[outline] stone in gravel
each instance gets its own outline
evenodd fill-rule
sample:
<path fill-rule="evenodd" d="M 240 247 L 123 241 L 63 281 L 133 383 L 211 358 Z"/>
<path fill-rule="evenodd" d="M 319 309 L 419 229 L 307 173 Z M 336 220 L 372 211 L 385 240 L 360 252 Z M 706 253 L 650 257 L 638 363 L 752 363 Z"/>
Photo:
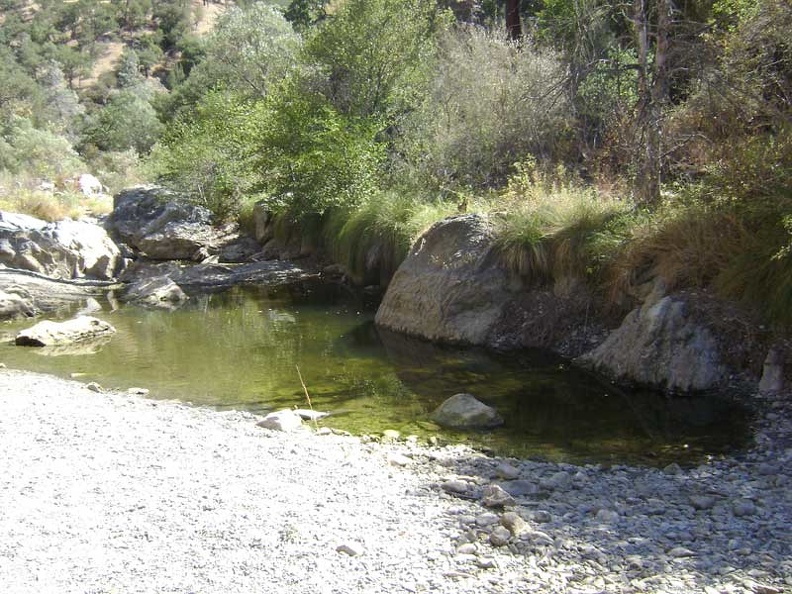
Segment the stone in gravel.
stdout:
<path fill-rule="evenodd" d="M 711 509 L 716 504 L 716 498 L 710 495 L 690 495 L 690 502 L 693 508 L 700 511 L 707 510 Z"/>
<path fill-rule="evenodd" d="M 150 390 L 140 387 L 131 387 L 127 389 L 127 393 L 134 395 L 145 396 L 149 394 Z"/>
<path fill-rule="evenodd" d="M 565 471 L 560 471 L 555 473 L 550 477 L 546 479 L 542 479 L 540 482 L 540 486 L 545 489 L 556 490 L 560 490 L 568 488 L 571 483 L 571 476 L 569 472 Z"/>
<path fill-rule="evenodd" d="M 663 468 L 663 472 L 668 475 L 678 475 L 682 474 L 682 468 L 676 463 L 672 463 Z"/>
<path fill-rule="evenodd" d="M 458 494 L 463 495 L 468 493 L 469 488 L 469 484 L 464 481 L 454 479 L 450 480 L 444 481 L 441 485 L 442 490 L 452 494 Z"/>
<path fill-rule="evenodd" d="M 489 537 L 489 541 L 493 546 L 498 547 L 505 546 L 509 541 L 512 535 L 510 531 L 506 528 L 502 526 L 497 526 L 492 532 Z"/>
<path fill-rule="evenodd" d="M 510 494 L 515 497 L 535 496 L 539 494 L 540 490 L 537 484 L 532 481 L 519 479 L 519 480 L 509 481 L 503 485 L 503 488 Z"/>
<path fill-rule="evenodd" d="M 402 467 L 408 466 L 413 463 L 413 460 L 406 456 L 396 452 L 390 452 L 387 457 L 388 463 L 393 466 Z"/>
<path fill-rule="evenodd" d="M 540 523 L 548 523 L 552 521 L 552 517 L 551 513 L 545 510 L 536 510 L 531 517 L 535 522 Z"/>
<path fill-rule="evenodd" d="M 330 415 L 330 413 L 326 412 L 315 411 L 310 409 L 295 409 L 294 412 L 304 420 L 309 421 L 317 421 L 322 419 Z"/>
<path fill-rule="evenodd" d="M 520 475 L 520 470 L 508 463 L 502 462 L 496 467 L 495 472 L 496 476 L 504 480 L 513 480 L 517 479 Z"/>
<path fill-rule="evenodd" d="M 341 544 L 336 547 L 337 552 L 346 554 L 350 556 L 358 556 L 363 554 L 364 550 L 363 546 L 359 543 L 351 541 Z"/>
<path fill-rule="evenodd" d="M 735 517 L 742 517 L 756 514 L 757 508 L 753 501 L 746 499 L 739 499 L 733 502 L 732 510 Z"/>
<path fill-rule="evenodd" d="M 301 417 L 291 410 L 286 409 L 267 414 L 262 421 L 258 423 L 258 426 L 268 429 L 285 432 L 294 431 L 302 427 L 303 423 Z"/>
<path fill-rule="evenodd" d="M 492 569 L 497 566 L 495 560 L 490 558 L 486 558 L 484 559 L 477 559 L 476 563 L 479 568 L 484 569 Z"/>
<path fill-rule="evenodd" d="M 399 431 L 387 429 L 382 432 L 382 442 L 391 442 L 398 441 L 401 435 Z"/>
<path fill-rule="evenodd" d="M 515 500 L 511 495 L 498 485 L 488 485 L 483 489 L 482 504 L 487 507 L 498 508 L 515 505 Z"/>
<path fill-rule="evenodd" d="M 466 543 L 461 545 L 456 549 L 456 553 L 462 555 L 475 555 L 477 552 L 477 548 L 476 544 L 472 543 Z"/>
<path fill-rule="evenodd" d="M 87 384 L 86 383 L 86 388 L 91 391 L 95 392 L 100 393 L 104 392 L 104 388 L 99 384 L 96 382 L 91 382 Z"/>
<path fill-rule="evenodd" d="M 614 523 L 618 521 L 620 517 L 617 511 L 602 508 L 598 511 L 595 517 L 598 522 L 605 523 Z"/>
<path fill-rule="evenodd" d="M 501 516 L 500 521 L 501 525 L 508 529 L 511 534 L 515 536 L 518 536 L 527 529 L 527 525 L 524 519 L 518 514 L 514 512 L 506 512 Z"/>
<path fill-rule="evenodd" d="M 668 551 L 668 555 L 673 558 L 680 558 L 696 556 L 696 553 L 684 547 L 674 547 Z"/>
<path fill-rule="evenodd" d="M 490 512 L 481 514 L 476 517 L 476 525 L 480 527 L 484 527 L 493 525 L 499 523 L 500 519 L 498 515 Z"/>

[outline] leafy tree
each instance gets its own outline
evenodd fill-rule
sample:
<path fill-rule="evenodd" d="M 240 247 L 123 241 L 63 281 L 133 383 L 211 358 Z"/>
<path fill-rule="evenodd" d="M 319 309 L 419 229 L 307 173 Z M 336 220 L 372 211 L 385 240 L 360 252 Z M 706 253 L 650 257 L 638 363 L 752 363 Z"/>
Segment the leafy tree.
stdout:
<path fill-rule="evenodd" d="M 309 41 L 306 49 L 309 62 L 317 65 L 322 76 L 317 82 L 318 90 L 327 96 L 335 107 L 343 114 L 366 117 L 371 115 L 399 112 L 409 105 L 423 80 L 422 69 L 433 53 L 435 28 L 437 25 L 435 0 L 348 0 L 340 6 L 337 13 L 323 21 Z"/>
<path fill-rule="evenodd" d="M 324 19 L 327 15 L 325 11 L 325 0 L 292 0 L 289 4 L 284 16 L 292 25 L 297 32 L 304 32 Z"/>
<path fill-rule="evenodd" d="M 162 126 L 152 105 L 133 88 L 124 90 L 112 96 L 108 104 L 89 117 L 83 134 L 82 145 L 84 151 L 88 145 L 93 145 L 101 151 L 123 151 L 133 147 L 140 155 L 146 153 L 156 141 L 162 131 Z"/>

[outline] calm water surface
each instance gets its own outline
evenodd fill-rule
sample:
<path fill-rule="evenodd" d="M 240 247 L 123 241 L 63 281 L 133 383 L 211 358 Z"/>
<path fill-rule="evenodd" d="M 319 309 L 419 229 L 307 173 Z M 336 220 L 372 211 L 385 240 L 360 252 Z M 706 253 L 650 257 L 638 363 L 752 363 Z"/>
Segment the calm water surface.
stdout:
<path fill-rule="evenodd" d="M 442 440 L 467 442 L 499 453 L 571 461 L 667 463 L 671 461 L 693 462 L 704 456 L 722 453 L 747 440 L 746 412 L 722 398 L 667 399 L 653 393 L 621 391 L 599 377 L 570 367 L 566 361 L 537 352 L 502 357 L 476 349 L 442 348 L 375 329 L 372 311 L 363 310 L 359 302 L 336 287 L 303 287 L 286 289 L 249 288 L 193 297 L 187 306 L 173 312 L 153 311 L 130 307 L 95 314 L 114 325 L 119 332 L 95 353 L 85 354 L 12 346 L 12 336 L 31 321 L 6 323 L 0 359 L 10 367 L 48 372 L 117 388 L 145 387 L 151 390 L 150 397 L 182 400 L 223 409 L 236 408 L 261 413 L 284 407 L 307 407 L 297 368 L 305 380 L 315 409 L 333 413 L 323 424 L 357 433 L 375 433 L 389 428 L 426 437 L 440 430 L 429 421 L 429 413 L 446 398 L 458 392 L 469 392 L 499 409 L 507 426 L 491 432 L 439 433 Z"/>

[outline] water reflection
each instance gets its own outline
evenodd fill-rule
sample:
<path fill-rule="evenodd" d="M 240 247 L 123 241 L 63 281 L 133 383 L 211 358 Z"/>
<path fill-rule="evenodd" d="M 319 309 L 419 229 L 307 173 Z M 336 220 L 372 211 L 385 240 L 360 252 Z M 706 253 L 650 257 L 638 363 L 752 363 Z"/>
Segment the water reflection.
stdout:
<path fill-rule="evenodd" d="M 746 437 L 745 413 L 722 398 L 667 399 L 653 393 L 620 390 L 597 376 L 572 368 L 564 361 L 537 351 L 504 358 L 476 349 L 444 348 L 375 329 L 372 312 L 363 309 L 360 302 L 334 287 L 315 284 L 276 289 L 256 288 L 193 296 L 186 306 L 172 313 L 129 307 L 97 314 L 119 330 L 110 343 L 92 355 L 65 353 L 57 357 L 38 357 L 30 350 L 3 344 L 0 359 L 10 366 L 68 375 L 77 373 L 82 381 L 96 381 L 108 387 L 146 386 L 153 397 L 175 398 L 220 408 L 241 408 L 260 413 L 283 407 L 304 407 L 306 401 L 295 366 L 300 368 L 315 408 L 334 412 L 324 424 L 360 433 L 392 429 L 427 436 L 440 430 L 428 421 L 429 413 L 446 398 L 458 392 L 469 392 L 498 408 L 508 423 L 494 432 L 443 433 L 444 438 L 468 441 L 500 452 L 568 460 L 643 461 L 660 464 L 724 451 Z M 9 334 L 24 326 L 24 322 L 6 326 Z"/>

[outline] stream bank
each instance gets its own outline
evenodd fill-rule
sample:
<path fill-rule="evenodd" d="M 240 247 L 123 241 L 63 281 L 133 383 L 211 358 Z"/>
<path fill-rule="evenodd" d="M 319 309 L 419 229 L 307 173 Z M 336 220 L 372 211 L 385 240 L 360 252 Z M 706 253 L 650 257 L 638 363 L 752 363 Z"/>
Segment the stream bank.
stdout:
<path fill-rule="evenodd" d="M 792 588 L 792 543 L 788 530 L 792 517 L 792 429 L 788 399 L 764 399 L 754 447 L 740 458 L 717 458 L 691 469 L 557 464 L 485 457 L 463 446 L 422 448 L 410 442 L 374 443 L 325 431 L 277 433 L 256 427 L 257 416 L 235 411 L 223 413 L 116 392 L 96 394 L 77 382 L 4 369 L 0 373 L 0 439 L 7 454 L 0 459 L 0 576 L 7 594 L 91 592 L 201 592 L 215 594 L 279 591 L 288 593 L 418 592 L 451 593 L 571 592 L 780 594 Z M 510 494 L 511 499 L 488 508 L 486 496 L 496 485 Z"/>

